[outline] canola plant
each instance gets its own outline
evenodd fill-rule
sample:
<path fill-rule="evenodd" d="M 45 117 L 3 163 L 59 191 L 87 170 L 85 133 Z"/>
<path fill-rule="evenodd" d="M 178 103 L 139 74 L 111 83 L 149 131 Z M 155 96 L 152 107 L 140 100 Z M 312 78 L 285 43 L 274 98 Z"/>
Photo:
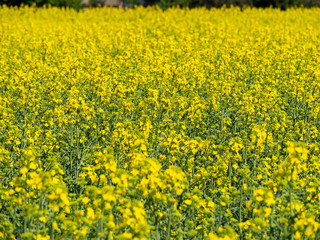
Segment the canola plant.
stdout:
<path fill-rule="evenodd" d="M 130 9 L 102 8 L 80 10 L 30 7 L 10 8 L 3 5 L 0 9 L 0 239 L 206 239 L 319 239 L 320 203 L 320 134 L 320 10 L 299 8 L 282 11 L 275 9 L 188 9 L 171 8 L 165 11 L 155 7 Z"/>

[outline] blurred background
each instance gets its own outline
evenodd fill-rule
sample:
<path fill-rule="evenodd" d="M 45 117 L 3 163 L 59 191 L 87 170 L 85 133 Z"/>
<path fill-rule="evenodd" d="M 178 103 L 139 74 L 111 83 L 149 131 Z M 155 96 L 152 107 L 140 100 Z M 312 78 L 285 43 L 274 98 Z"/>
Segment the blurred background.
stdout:
<path fill-rule="evenodd" d="M 282 10 L 293 7 L 301 7 L 301 6 L 309 8 L 312 7 L 320 7 L 320 0 L 0 0 L 0 5 L 15 6 L 19 7 L 22 5 L 34 5 L 38 7 L 42 7 L 48 5 L 59 7 L 68 7 L 73 8 L 79 10 L 88 7 L 111 6 L 118 7 L 131 8 L 135 6 L 148 6 L 157 5 L 163 9 L 174 7 L 186 7 L 193 8 L 197 7 L 216 8 L 235 6 L 237 6 L 242 9 L 246 7 L 252 7 L 265 8 L 269 7 L 278 8 Z"/>

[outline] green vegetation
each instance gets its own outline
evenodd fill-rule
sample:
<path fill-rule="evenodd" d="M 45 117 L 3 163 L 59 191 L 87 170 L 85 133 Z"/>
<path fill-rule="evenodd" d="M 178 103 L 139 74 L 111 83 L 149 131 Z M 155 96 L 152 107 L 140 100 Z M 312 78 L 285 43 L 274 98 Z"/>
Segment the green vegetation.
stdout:
<path fill-rule="evenodd" d="M 123 7 L 131 7 L 134 5 L 141 5 L 146 6 L 155 5 L 159 5 L 162 9 L 166 9 L 170 7 L 176 6 L 193 8 L 203 6 L 209 8 L 215 7 L 219 8 L 224 6 L 228 7 L 233 6 L 238 6 L 242 8 L 247 7 L 258 7 L 264 8 L 269 7 L 280 8 L 281 10 L 285 10 L 292 7 L 320 7 L 320 0 L 123 0 Z M 77 9 L 84 7 L 89 7 L 81 0 L 0 0 L 0 5 L 14 6 L 29 5 L 34 4 L 39 7 L 49 5 L 60 7 L 69 7 Z M 104 5 L 104 0 L 90 0 L 89 6 L 95 6 Z"/>

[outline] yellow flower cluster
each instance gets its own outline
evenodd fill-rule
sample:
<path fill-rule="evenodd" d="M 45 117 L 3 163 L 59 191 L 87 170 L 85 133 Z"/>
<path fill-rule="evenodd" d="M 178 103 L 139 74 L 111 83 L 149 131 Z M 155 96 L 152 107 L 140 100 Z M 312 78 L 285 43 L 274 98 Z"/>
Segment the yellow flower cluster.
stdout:
<path fill-rule="evenodd" d="M 290 9 L 284 12 L 277 9 L 184 9 L 174 8 L 163 11 L 155 7 L 130 9 L 102 8 L 80 10 L 30 7 L 12 8 L 0 6 L 0 239 L 221 239 L 313 239 L 320 235 L 320 123 L 320 86 L 319 9 Z"/>

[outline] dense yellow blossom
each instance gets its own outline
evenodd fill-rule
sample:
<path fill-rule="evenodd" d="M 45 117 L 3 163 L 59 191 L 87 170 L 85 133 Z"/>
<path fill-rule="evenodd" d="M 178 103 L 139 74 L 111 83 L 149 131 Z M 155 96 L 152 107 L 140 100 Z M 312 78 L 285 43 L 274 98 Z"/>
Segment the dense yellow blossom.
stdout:
<path fill-rule="evenodd" d="M 316 239 L 320 234 L 320 145 L 319 126 L 320 108 L 320 39 L 320 10 L 299 8 L 282 11 L 278 9 L 225 8 L 219 9 L 184 9 L 174 8 L 163 11 L 157 7 L 128 9 L 102 8 L 80 10 L 30 7 L 12 8 L 1 6 L 0 11 L 0 239 L 256 239 Z"/>

